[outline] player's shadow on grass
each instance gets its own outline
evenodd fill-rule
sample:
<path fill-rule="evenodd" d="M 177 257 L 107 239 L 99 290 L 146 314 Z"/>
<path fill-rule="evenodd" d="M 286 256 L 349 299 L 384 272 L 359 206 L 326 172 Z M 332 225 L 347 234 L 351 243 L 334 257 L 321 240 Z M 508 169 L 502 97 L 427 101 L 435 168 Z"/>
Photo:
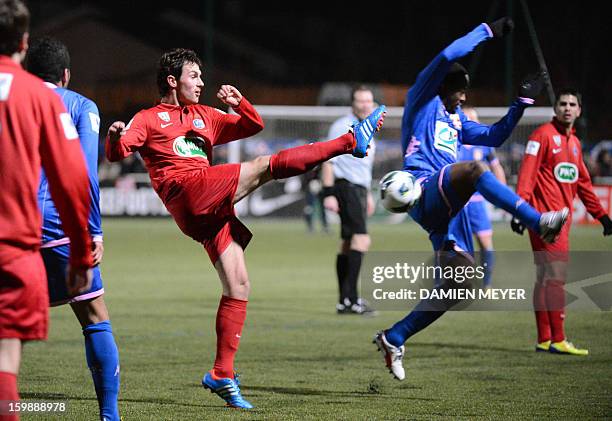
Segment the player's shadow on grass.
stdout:
<path fill-rule="evenodd" d="M 526 353 L 533 354 L 532 350 L 524 348 L 501 347 L 489 346 L 476 345 L 468 344 L 446 343 L 437 342 L 429 343 L 423 343 L 415 342 L 410 344 L 410 348 L 431 348 L 450 349 L 472 351 L 476 351 L 499 352 L 516 354 L 517 353 Z"/>
<path fill-rule="evenodd" d="M 20 392 L 20 398 L 23 400 L 32 399 L 48 401 L 64 401 L 69 403 L 71 401 L 97 401 L 96 397 L 72 396 L 60 393 L 47 393 L 25 392 Z M 172 399 L 159 399 L 161 398 L 142 399 L 120 398 L 119 403 L 141 403 L 150 404 L 169 405 L 189 407 L 215 408 L 220 406 L 219 405 L 189 404 L 176 401 Z"/>
<path fill-rule="evenodd" d="M 262 386 L 248 386 L 248 392 L 256 391 L 268 393 L 274 393 L 305 396 L 328 396 L 350 398 L 366 398 L 370 397 L 375 398 L 389 395 L 385 393 L 374 393 L 366 391 L 338 391 L 315 389 L 300 387 L 284 387 Z M 405 399 L 432 401 L 441 400 L 434 398 L 426 398 L 408 397 Z M 250 394 L 253 396 L 256 394 Z"/>
<path fill-rule="evenodd" d="M 335 355 L 331 355 L 327 354 L 323 355 L 298 355 L 292 354 L 284 357 L 275 357 L 274 360 L 278 362 L 286 362 L 323 363 L 327 362 L 332 363 L 344 363 L 348 361 L 352 361 L 371 360 L 371 354 Z M 251 357 L 245 357 L 242 361 L 265 363 L 269 361 L 269 357 L 266 356 L 259 358 L 251 356 Z"/>

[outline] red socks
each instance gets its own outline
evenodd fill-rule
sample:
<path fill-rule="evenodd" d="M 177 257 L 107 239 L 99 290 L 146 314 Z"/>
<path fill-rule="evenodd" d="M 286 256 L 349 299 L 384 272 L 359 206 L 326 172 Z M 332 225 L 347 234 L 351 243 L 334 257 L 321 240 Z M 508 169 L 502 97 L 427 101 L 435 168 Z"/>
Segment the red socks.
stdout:
<path fill-rule="evenodd" d="M 564 286 L 565 282 L 561 280 L 547 280 L 545 283 L 537 282 L 534 291 L 534 305 L 538 335 L 538 343 L 550 340 L 553 342 L 560 342 L 565 340 L 564 328 L 565 310 L 565 295 Z"/>
<path fill-rule="evenodd" d="M 235 355 L 238 349 L 241 333 L 246 317 L 246 313 L 247 301 L 228 297 L 224 295 L 221 298 L 217 314 L 216 323 L 217 344 L 216 357 L 212 372 L 213 378 L 234 378 L 234 373 L 233 364 Z"/>
<path fill-rule="evenodd" d="M 321 163 L 339 155 L 352 151 L 355 146 L 354 134 L 348 133 L 335 139 L 324 142 L 320 142 L 283 150 L 271 156 L 270 161 L 270 171 L 274 179 L 281 179 L 303 174 Z"/>
<path fill-rule="evenodd" d="M 547 341 L 551 339 L 551 328 L 546 302 L 546 289 L 543 283 L 538 281 L 535 285 L 533 296 L 533 304 L 535 312 L 537 330 L 538 342 L 539 343 Z"/>
<path fill-rule="evenodd" d="M 0 372 L 0 421 L 18 421 L 19 419 L 18 413 L 10 413 L 9 401 L 18 402 L 19 398 L 17 386 L 17 377 L 15 374 L 6 372 Z"/>
<path fill-rule="evenodd" d="M 547 283 L 547 296 L 546 296 L 548 308 L 548 313 L 551 326 L 552 335 L 551 342 L 560 342 L 565 340 L 564 328 L 565 308 L 565 295 L 564 286 L 565 282 L 562 280 L 548 280 Z"/>

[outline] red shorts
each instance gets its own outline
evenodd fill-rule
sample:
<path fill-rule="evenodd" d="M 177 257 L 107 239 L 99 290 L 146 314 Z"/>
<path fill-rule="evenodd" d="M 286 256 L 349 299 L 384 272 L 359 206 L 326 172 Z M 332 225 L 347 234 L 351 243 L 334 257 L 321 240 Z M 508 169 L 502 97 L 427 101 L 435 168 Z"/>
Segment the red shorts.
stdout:
<path fill-rule="evenodd" d="M 38 251 L 27 251 L 12 261 L 0 266 L 0 339 L 17 338 L 23 340 L 43 340 L 47 338 L 48 320 L 48 296 L 46 274 L 42 257 Z"/>
<path fill-rule="evenodd" d="M 548 262 L 556 261 L 569 262 L 569 234 L 572 220 L 570 217 L 563 227 L 559 236 L 554 243 L 545 243 L 540 236 L 529 230 L 530 241 L 534 252 L 534 262 L 537 264 L 542 264 Z"/>
<path fill-rule="evenodd" d="M 213 264 L 217 261 L 221 253 L 235 240 L 244 250 L 252 238 L 252 234 L 240 220 L 235 215 L 233 200 L 238 184 L 240 172 L 240 164 L 225 164 L 210 167 L 202 171 L 173 182 L 166 195 L 165 205 L 182 231 L 194 240 L 203 244 Z"/>

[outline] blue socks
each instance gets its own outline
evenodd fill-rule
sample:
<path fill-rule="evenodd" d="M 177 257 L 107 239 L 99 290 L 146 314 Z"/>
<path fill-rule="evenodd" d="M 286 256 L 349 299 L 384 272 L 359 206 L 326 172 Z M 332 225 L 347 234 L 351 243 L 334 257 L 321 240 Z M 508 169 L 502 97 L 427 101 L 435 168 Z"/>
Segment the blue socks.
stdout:
<path fill-rule="evenodd" d="M 85 340 L 86 360 L 91 372 L 100 408 L 100 415 L 102 419 L 110 421 L 119 421 L 118 402 L 118 396 L 120 387 L 119 364 L 119 359 L 118 350 L 112 332 L 111 322 L 107 320 L 96 324 L 89 325 L 83 329 Z"/>
<path fill-rule="evenodd" d="M 427 327 L 443 315 L 446 312 L 442 310 L 431 310 L 431 303 L 427 300 L 422 300 L 417 305 L 405 318 L 397 322 L 389 329 L 385 331 L 385 336 L 388 342 L 394 346 L 399 347 L 403 345 L 407 339 Z"/>
<path fill-rule="evenodd" d="M 485 272 L 483 280 L 483 287 L 489 287 L 491 284 L 491 278 L 493 269 L 495 262 L 495 250 L 481 250 L 481 265 L 485 267 Z"/>
<path fill-rule="evenodd" d="M 528 227 L 539 234 L 539 222 L 541 214 L 534 209 L 527 203 L 517 195 L 509 188 L 498 181 L 492 172 L 486 170 L 477 181 L 475 186 L 476 190 L 482 194 L 484 198 L 496 206 L 505 210 L 522 221 Z"/>

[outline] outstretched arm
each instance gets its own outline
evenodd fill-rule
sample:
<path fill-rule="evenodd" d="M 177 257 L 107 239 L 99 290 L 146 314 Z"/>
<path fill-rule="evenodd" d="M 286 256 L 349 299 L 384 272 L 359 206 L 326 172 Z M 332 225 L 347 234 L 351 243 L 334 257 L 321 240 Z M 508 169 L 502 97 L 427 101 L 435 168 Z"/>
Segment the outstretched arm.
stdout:
<path fill-rule="evenodd" d="M 124 122 L 120 121 L 114 122 L 109 128 L 106 139 L 105 146 L 105 150 L 107 159 L 112 162 L 122 160 L 131 154 L 144 144 L 147 138 L 147 132 L 146 123 L 141 113 L 137 113 L 131 121 L 126 126 Z"/>
<path fill-rule="evenodd" d="M 424 70 L 420 72 L 413 86 L 409 89 L 406 100 L 406 105 L 418 108 L 426 103 L 438 94 L 438 90 L 452 63 L 453 62 L 467 55 L 477 47 L 481 43 L 493 37 L 493 33 L 489 25 L 482 23 L 469 33 L 453 42 L 434 58 Z"/>
<path fill-rule="evenodd" d="M 260 116 L 250 102 L 234 87 L 230 85 L 222 85 L 216 96 L 225 104 L 231 107 L 239 115 L 230 115 L 218 110 L 216 117 L 212 119 L 213 141 L 213 145 L 218 145 L 227 143 L 236 140 L 252 136 L 261 131 L 264 127 L 264 123 Z"/>
<path fill-rule="evenodd" d="M 522 116 L 527 107 L 534 104 L 536 98 L 542 90 L 544 84 L 545 74 L 541 73 L 529 76 L 523 80 L 519 89 L 519 97 L 512 104 L 509 109 L 507 114 L 500 120 L 491 126 L 481 124 L 462 118 L 462 140 L 463 144 L 481 145 L 485 146 L 498 147 L 509 137 L 512 131 Z"/>
<path fill-rule="evenodd" d="M 523 114 L 525 109 L 529 104 L 522 102 L 518 98 L 510 107 L 507 114 L 497 122 L 490 126 L 468 120 L 462 121 L 462 143 L 466 144 L 496 147 L 500 146 L 510 135 Z"/>

